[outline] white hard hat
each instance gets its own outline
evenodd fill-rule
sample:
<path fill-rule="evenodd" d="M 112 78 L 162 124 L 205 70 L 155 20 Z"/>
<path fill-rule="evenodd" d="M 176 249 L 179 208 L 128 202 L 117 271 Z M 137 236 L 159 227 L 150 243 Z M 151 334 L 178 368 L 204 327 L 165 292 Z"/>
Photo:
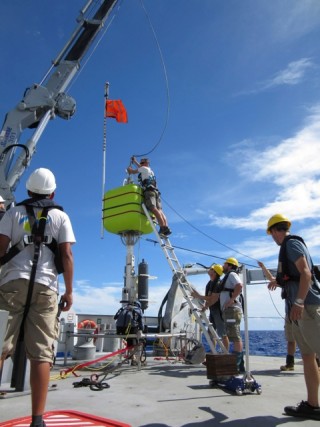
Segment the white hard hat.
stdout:
<path fill-rule="evenodd" d="M 56 188 L 56 184 L 54 175 L 49 169 L 43 168 L 38 168 L 31 174 L 26 183 L 26 188 L 33 193 L 43 195 L 49 195 L 53 193 Z"/>
<path fill-rule="evenodd" d="M 0 197 L 0 203 L 4 203 L 6 200 L 5 201 L 1 195 Z"/>

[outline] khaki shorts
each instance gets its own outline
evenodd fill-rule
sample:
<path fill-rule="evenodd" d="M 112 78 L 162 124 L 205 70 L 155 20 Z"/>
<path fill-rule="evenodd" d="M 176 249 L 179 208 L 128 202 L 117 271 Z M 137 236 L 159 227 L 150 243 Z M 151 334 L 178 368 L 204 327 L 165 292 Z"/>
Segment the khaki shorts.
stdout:
<path fill-rule="evenodd" d="M 231 342 L 238 342 L 242 341 L 240 330 L 240 325 L 242 317 L 242 311 L 239 310 L 232 307 L 228 307 L 223 313 L 223 317 L 225 324 L 226 330 L 226 334 Z"/>
<path fill-rule="evenodd" d="M 144 193 L 144 201 L 147 208 L 152 211 L 153 208 L 157 208 L 158 210 L 162 210 L 162 206 L 160 196 L 158 191 L 149 190 L 145 190 Z"/>
<path fill-rule="evenodd" d="M 303 312 L 302 319 L 297 322 L 292 322 L 293 333 L 302 355 L 307 355 L 315 353 L 320 354 L 320 305 L 305 305 Z"/>
<path fill-rule="evenodd" d="M 290 321 L 286 315 L 284 327 L 286 341 L 289 342 L 295 342 L 295 339 L 293 335 L 293 327 L 292 329 L 293 322 Z"/>
<path fill-rule="evenodd" d="M 41 284 L 35 282 L 30 307 L 25 321 L 24 334 L 24 338 L 27 357 L 31 360 L 53 363 L 53 347 L 54 341 L 58 338 L 59 328 L 59 321 L 57 318 L 57 296 L 56 292 Z M 9 311 L 8 323 L 2 352 L 2 356 L 13 355 L 20 330 L 21 323 L 28 291 L 29 281 L 25 279 L 18 279 L 9 282 L 0 287 L 0 309 Z"/>

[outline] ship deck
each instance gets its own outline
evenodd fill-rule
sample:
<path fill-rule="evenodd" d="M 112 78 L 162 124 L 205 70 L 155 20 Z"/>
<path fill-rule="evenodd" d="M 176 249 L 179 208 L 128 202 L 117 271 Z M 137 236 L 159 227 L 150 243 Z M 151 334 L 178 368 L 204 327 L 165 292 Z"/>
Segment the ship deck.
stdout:
<path fill-rule="evenodd" d="M 75 365 L 75 360 L 68 360 L 66 366 L 63 359 L 57 361 L 52 371 L 46 411 L 62 411 L 71 410 L 83 412 L 129 424 L 134 427 L 242 427 L 246 426 L 273 427 L 282 425 L 293 427 L 300 423 L 305 427 L 318 426 L 318 421 L 308 420 L 289 417 L 283 414 L 283 406 L 295 404 L 306 397 L 306 392 L 301 361 L 297 361 L 294 372 L 280 372 L 279 367 L 283 362 L 283 358 L 258 356 L 250 356 L 250 371 L 257 383 L 261 384 L 262 394 L 247 391 L 241 396 L 222 388 L 213 388 L 208 380 L 206 367 L 202 365 L 189 365 L 176 359 L 156 358 L 148 355 L 146 365 L 140 368 L 125 364 L 107 375 L 104 381 L 106 387 L 98 391 L 91 390 L 88 386 L 74 387 L 73 383 L 79 382 L 93 374 L 100 374 L 101 368 L 77 371 L 78 378 L 70 373 L 62 380 L 59 373 Z M 28 390 L 19 393 L 11 391 L 8 384 L 2 383 L 0 390 L 0 420 L 4 421 L 29 415 L 30 411 L 30 394 Z"/>

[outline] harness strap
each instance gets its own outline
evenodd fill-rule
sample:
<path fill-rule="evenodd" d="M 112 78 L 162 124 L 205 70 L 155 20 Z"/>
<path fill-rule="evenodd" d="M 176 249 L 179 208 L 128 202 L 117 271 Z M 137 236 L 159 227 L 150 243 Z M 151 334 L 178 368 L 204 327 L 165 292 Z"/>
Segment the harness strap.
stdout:
<path fill-rule="evenodd" d="M 27 212 L 31 231 L 31 236 L 25 236 L 31 239 L 26 243 L 23 239 L 10 248 L 6 254 L 0 258 L 0 266 L 4 265 L 21 252 L 29 243 L 33 243 L 38 238 L 42 239 L 40 243 L 44 243 L 54 254 L 54 261 L 58 274 L 64 273 L 64 268 L 62 262 L 59 250 L 59 246 L 56 239 L 52 238 L 51 242 L 47 243 L 44 237 L 44 229 L 41 237 L 37 237 L 37 235 L 40 236 L 39 231 L 41 234 L 40 225 L 41 222 L 39 222 L 39 227 L 34 228 L 36 220 L 34 213 L 33 207 L 43 207 L 41 215 L 43 217 L 44 213 L 47 220 L 48 211 L 51 209 L 56 208 L 63 211 L 62 206 L 54 205 L 52 201 L 46 200 L 41 203 L 38 201 L 32 203 L 32 198 L 30 204 L 23 204 L 24 202 L 17 204 L 17 206 L 24 205 Z M 28 200 L 25 202 L 29 202 Z M 44 225 L 45 228 L 45 222 Z"/>
<path fill-rule="evenodd" d="M 230 299 L 232 296 L 232 294 L 234 290 L 234 288 L 231 288 L 225 287 L 225 284 L 229 275 L 232 271 L 229 271 L 224 277 L 221 283 L 222 284 L 222 288 L 221 292 L 225 291 L 229 292 Z M 242 291 L 238 297 L 239 298 L 239 302 L 241 305 L 243 313 L 244 311 L 244 306 L 245 302 L 244 301 L 244 297 L 242 293 Z"/>
<path fill-rule="evenodd" d="M 280 286 L 285 287 L 287 281 L 291 281 L 300 282 L 300 275 L 294 276 L 296 275 L 289 275 L 289 261 L 287 255 L 287 241 L 293 239 L 300 241 L 304 245 L 308 252 L 309 252 L 306 244 L 302 237 L 295 235 L 287 235 L 281 245 L 279 253 L 279 264 L 281 267 L 281 273 L 278 270 L 276 279 Z M 317 277 L 317 267 L 314 266 L 311 256 L 310 257 L 311 265 L 311 269 L 310 269 L 312 276 L 313 281 L 312 286 L 313 284 L 320 294 L 320 289 L 318 281 L 319 277 Z M 283 300 L 286 296 L 284 291 Z"/>
<path fill-rule="evenodd" d="M 23 342 L 24 332 L 24 326 L 25 320 L 29 311 L 35 281 L 36 273 L 40 252 L 41 239 L 43 239 L 45 227 L 47 219 L 48 212 L 49 208 L 44 208 L 41 214 L 40 220 L 37 226 L 35 215 L 32 207 L 26 206 L 27 211 L 30 225 L 32 224 L 32 231 L 36 237 L 34 244 L 34 253 L 31 271 L 30 275 L 29 284 L 26 302 L 22 320 L 18 340 Z"/>

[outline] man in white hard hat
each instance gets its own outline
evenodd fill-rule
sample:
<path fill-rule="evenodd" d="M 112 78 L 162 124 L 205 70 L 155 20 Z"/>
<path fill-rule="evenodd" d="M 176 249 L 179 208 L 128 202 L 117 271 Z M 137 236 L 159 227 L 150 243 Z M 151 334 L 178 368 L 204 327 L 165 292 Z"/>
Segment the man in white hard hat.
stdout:
<path fill-rule="evenodd" d="M 39 168 L 32 173 L 26 184 L 29 198 L 9 209 L 0 222 L 0 261 L 2 265 L 0 277 L 0 308 L 9 312 L 9 318 L 1 358 L 2 362 L 9 356 L 13 355 L 18 341 L 23 334 L 26 355 L 30 361 L 30 380 L 32 399 L 32 422 L 29 427 L 46 427 L 43 419 L 49 382 L 50 370 L 53 360 L 53 344 L 58 336 L 58 271 L 61 272 L 56 259 L 60 258 L 64 277 L 65 291 L 61 298 L 63 305 L 62 311 L 69 310 L 73 302 L 72 292 L 73 272 L 73 258 L 71 246 L 75 241 L 73 230 L 69 217 L 53 200 L 56 184 L 54 175 L 49 169 Z M 21 248 L 16 254 L 7 250 L 11 242 L 11 247 Z M 35 257 L 36 249 L 40 245 L 38 262 Z M 39 232 L 40 224 L 44 225 L 44 232 Z M 56 245 L 52 246 L 53 241 Z"/>
<path fill-rule="evenodd" d="M 4 215 L 6 211 L 5 207 L 5 203 L 6 199 L 5 201 L 1 195 L 0 198 L 0 221 Z"/>

